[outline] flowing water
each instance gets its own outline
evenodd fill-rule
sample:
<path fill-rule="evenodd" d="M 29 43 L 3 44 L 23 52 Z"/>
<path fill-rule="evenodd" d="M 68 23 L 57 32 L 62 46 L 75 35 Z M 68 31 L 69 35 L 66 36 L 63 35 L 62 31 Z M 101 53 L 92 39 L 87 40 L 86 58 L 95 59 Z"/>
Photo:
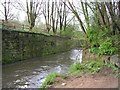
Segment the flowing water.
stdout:
<path fill-rule="evenodd" d="M 62 73 L 63 74 L 67 74 L 68 69 L 69 65 L 73 63 L 77 58 L 77 61 L 79 56 L 81 59 L 81 56 L 80 56 L 82 52 L 81 51 L 83 50 L 79 49 L 73 49 L 73 50 L 66 52 L 52 55 L 40 58 L 30 59 L 32 60 L 26 60 L 11 64 L 7 65 L 4 65 L 2 68 L 2 87 L 5 88 L 39 88 L 45 80 L 45 76 L 52 72 Z M 81 60 L 80 61 L 81 63 Z"/>

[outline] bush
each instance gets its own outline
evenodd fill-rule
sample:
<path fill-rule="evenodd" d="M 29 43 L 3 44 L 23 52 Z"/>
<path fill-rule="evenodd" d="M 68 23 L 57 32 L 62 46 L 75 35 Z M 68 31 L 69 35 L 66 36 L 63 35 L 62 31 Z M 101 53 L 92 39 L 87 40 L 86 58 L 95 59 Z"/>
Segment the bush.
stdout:
<path fill-rule="evenodd" d="M 87 37 L 89 44 L 92 46 L 90 47 L 97 46 L 98 46 L 99 42 L 99 30 L 100 32 L 99 27 L 97 27 L 93 25 L 94 26 L 89 27 L 87 31 L 87 33 L 88 39 Z"/>
<path fill-rule="evenodd" d="M 112 44 L 112 42 L 109 38 L 109 40 L 103 41 L 103 43 L 101 43 L 99 47 L 93 47 L 89 49 L 90 52 L 95 54 L 102 55 L 110 55 L 115 54 L 116 50 L 117 52 L 117 48 L 115 48 Z"/>
<path fill-rule="evenodd" d="M 93 25 L 88 29 L 87 33 L 88 39 L 88 40 L 90 47 L 89 51 L 92 53 L 93 53 L 101 55 L 111 55 L 115 53 L 116 51 L 117 53 L 117 49 L 113 46 L 115 44 L 111 42 L 115 41 L 111 35 L 111 30 L 108 29 L 110 28 L 101 27 L 103 28 Z"/>
<path fill-rule="evenodd" d="M 115 53 L 116 49 L 117 48 L 113 47 L 112 42 L 111 40 L 106 40 L 108 41 L 104 41 L 100 46 L 99 49 L 99 53 L 97 54 L 104 55 L 111 55 Z"/>

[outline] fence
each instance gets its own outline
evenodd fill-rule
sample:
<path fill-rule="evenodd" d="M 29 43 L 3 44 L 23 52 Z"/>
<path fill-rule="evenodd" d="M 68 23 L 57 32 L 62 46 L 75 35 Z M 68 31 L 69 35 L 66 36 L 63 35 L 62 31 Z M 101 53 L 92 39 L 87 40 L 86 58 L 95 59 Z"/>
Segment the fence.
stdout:
<path fill-rule="evenodd" d="M 29 25 L 20 24 L 19 22 L 12 22 L 8 21 L 0 20 L 0 28 L 5 30 L 9 30 L 7 29 L 11 30 L 24 31 L 29 31 Z"/>

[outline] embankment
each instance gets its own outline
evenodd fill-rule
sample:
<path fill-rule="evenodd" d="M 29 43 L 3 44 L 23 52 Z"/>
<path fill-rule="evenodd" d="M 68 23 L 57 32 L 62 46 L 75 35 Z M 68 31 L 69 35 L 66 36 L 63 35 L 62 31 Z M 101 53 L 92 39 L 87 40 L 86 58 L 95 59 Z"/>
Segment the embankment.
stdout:
<path fill-rule="evenodd" d="M 56 36 L 49 36 L 42 34 L 26 32 L 15 31 L 7 30 L 2 30 L 2 64 L 5 64 L 14 62 L 27 59 L 32 58 L 39 57 L 51 54 L 55 54 L 56 53 L 65 51 L 70 50 L 70 49 L 75 47 L 80 46 L 80 41 L 73 40 L 69 38 L 62 37 Z"/>

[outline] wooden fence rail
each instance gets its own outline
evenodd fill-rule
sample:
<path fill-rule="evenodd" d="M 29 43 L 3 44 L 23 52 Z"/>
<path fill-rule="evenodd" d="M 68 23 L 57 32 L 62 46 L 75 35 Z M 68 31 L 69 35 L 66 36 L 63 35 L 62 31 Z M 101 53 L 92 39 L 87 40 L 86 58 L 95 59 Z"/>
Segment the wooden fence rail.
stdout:
<path fill-rule="evenodd" d="M 4 29 L 15 30 L 21 30 L 19 31 L 23 30 L 21 31 L 27 31 L 25 30 L 29 31 L 29 25 L 19 24 L 21 23 L 16 22 L 12 22 L 8 21 L 0 20 L 0 28 Z"/>

